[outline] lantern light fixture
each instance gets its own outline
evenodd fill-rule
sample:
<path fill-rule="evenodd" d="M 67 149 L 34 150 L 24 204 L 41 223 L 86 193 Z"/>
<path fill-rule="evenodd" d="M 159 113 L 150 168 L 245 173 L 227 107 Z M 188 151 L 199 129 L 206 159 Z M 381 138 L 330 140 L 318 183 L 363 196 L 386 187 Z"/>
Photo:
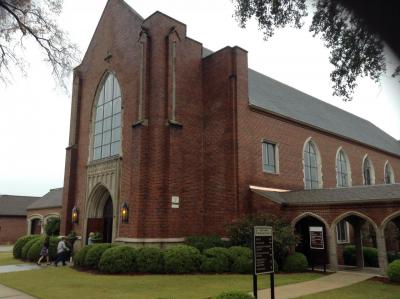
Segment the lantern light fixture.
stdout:
<path fill-rule="evenodd" d="M 78 224 L 79 220 L 79 211 L 77 207 L 75 205 L 72 210 L 72 223 L 77 224 Z"/>
<path fill-rule="evenodd" d="M 128 223 L 129 221 L 129 208 L 126 202 L 122 205 L 121 212 L 122 223 Z"/>

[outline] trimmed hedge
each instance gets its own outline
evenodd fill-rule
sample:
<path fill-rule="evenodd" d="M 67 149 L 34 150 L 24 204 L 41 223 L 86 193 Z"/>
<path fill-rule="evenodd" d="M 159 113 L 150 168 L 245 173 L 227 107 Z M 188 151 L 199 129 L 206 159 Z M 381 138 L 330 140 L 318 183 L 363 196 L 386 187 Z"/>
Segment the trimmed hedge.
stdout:
<path fill-rule="evenodd" d="M 297 252 L 295 252 L 287 257 L 285 260 L 283 267 L 283 271 L 288 272 L 302 272 L 306 271 L 308 267 L 308 263 L 306 258 L 304 254 Z"/>
<path fill-rule="evenodd" d="M 236 273 L 252 273 L 253 264 L 252 257 L 252 252 L 250 248 L 238 246 L 234 246 L 228 249 L 228 250 L 231 263 L 231 272 Z"/>
<path fill-rule="evenodd" d="M 185 243 L 186 245 L 197 248 L 200 252 L 203 252 L 204 250 L 216 247 L 224 247 L 224 243 L 219 236 L 215 235 L 212 235 L 208 236 L 190 236 L 186 238 Z"/>
<path fill-rule="evenodd" d="M 83 265 L 86 267 L 94 269 L 98 269 L 98 265 L 102 255 L 105 251 L 111 247 L 112 247 L 112 244 L 106 243 L 100 243 L 96 244 L 92 244 L 92 245 L 88 250 L 85 257 Z"/>
<path fill-rule="evenodd" d="M 143 247 L 138 250 L 137 255 L 137 259 L 136 259 L 138 271 L 144 273 L 162 273 L 164 269 L 164 264 L 163 255 L 162 251 L 158 248 L 152 247 Z"/>
<path fill-rule="evenodd" d="M 39 237 L 35 237 L 37 238 L 33 238 L 26 243 L 22 248 L 21 253 L 21 259 L 26 260 L 28 252 L 33 245 L 33 244 L 39 240 L 40 240 Z"/>
<path fill-rule="evenodd" d="M 203 253 L 202 262 L 200 268 L 202 272 L 207 272 L 218 273 L 229 272 L 230 268 L 230 257 L 228 249 L 220 247 L 216 247 L 205 250 Z"/>
<path fill-rule="evenodd" d="M 196 272 L 199 268 L 201 260 L 201 256 L 200 251 L 196 248 L 190 246 L 184 245 L 179 245 L 170 248 L 164 251 L 163 254 L 165 265 L 165 271 L 168 273 L 187 273 Z"/>
<path fill-rule="evenodd" d="M 45 239 L 41 238 L 37 240 L 36 241 L 30 248 L 27 254 L 27 259 L 30 261 L 35 262 L 39 259 L 42 247 L 43 247 L 44 240 Z"/>
<path fill-rule="evenodd" d="M 389 264 L 388 271 L 388 276 L 390 280 L 396 282 L 400 282 L 400 259 L 398 259 Z"/>
<path fill-rule="evenodd" d="M 379 267 L 378 256 L 378 252 L 376 248 L 370 247 L 363 247 L 364 265 L 367 267 Z M 344 262 L 346 265 L 350 265 L 355 266 L 356 264 L 356 249 L 354 245 L 349 245 L 344 248 L 343 254 Z"/>
<path fill-rule="evenodd" d="M 40 236 L 36 235 L 27 235 L 19 238 L 16 242 L 13 247 L 13 254 L 14 258 L 19 259 L 21 258 L 22 249 L 25 245 L 26 243 L 35 238 L 37 238 Z"/>
<path fill-rule="evenodd" d="M 103 272 L 112 274 L 115 273 L 122 273 L 135 272 L 136 266 L 137 250 L 131 247 L 127 246 L 117 246 L 115 247 L 111 247 L 107 249 L 102 253 L 98 266 L 99 270 Z"/>
<path fill-rule="evenodd" d="M 213 298 L 216 299 L 253 299 L 255 298 L 251 295 L 243 292 L 234 291 L 230 291 L 232 292 L 225 292 Z"/>
<path fill-rule="evenodd" d="M 81 267 L 85 266 L 84 265 L 85 259 L 88 251 L 93 245 L 87 245 L 89 246 L 85 246 L 82 248 L 77 252 L 75 254 L 73 258 L 74 266 Z"/>

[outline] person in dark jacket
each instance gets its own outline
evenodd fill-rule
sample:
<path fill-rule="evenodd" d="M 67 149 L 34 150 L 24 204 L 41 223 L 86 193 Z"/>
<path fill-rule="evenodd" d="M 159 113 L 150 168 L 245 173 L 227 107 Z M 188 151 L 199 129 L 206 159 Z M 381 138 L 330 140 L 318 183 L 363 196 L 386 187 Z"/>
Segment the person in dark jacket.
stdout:
<path fill-rule="evenodd" d="M 48 265 L 50 264 L 49 259 L 49 242 L 50 244 L 49 236 L 47 236 L 44 241 L 41 251 L 39 260 L 37 262 L 38 265 L 40 266 L 43 259 L 46 258 L 47 262 L 47 266 Z"/>

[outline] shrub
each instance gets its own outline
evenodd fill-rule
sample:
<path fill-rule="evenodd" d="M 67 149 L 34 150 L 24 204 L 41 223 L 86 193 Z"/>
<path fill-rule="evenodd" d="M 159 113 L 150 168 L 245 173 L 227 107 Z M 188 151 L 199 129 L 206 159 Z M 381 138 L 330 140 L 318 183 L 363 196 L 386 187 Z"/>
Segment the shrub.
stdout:
<path fill-rule="evenodd" d="M 255 298 L 251 295 L 243 292 L 234 291 L 230 291 L 232 292 L 225 292 L 213 298 L 216 299 L 253 299 Z"/>
<path fill-rule="evenodd" d="M 57 237 L 53 236 L 54 237 L 50 237 L 49 244 L 49 259 L 51 260 L 55 260 L 57 255 L 57 248 L 58 242 L 61 240 Z"/>
<path fill-rule="evenodd" d="M 379 266 L 378 257 L 378 253 L 376 248 L 368 247 L 363 247 L 364 265 L 368 267 L 377 267 Z M 354 245 L 349 245 L 344 248 L 343 254 L 344 262 L 347 265 L 356 265 L 356 249 Z"/>
<path fill-rule="evenodd" d="M 215 247 L 224 247 L 224 243 L 219 236 L 215 235 L 210 235 L 212 236 L 190 236 L 186 238 L 185 243 L 186 245 L 191 246 L 196 248 L 201 252 L 202 252 L 207 249 Z"/>
<path fill-rule="evenodd" d="M 184 245 L 178 245 L 168 249 L 163 252 L 163 256 L 165 265 L 165 271 L 168 273 L 189 273 L 197 271 L 199 267 L 201 260 L 201 255 L 198 249 L 190 246 Z"/>
<path fill-rule="evenodd" d="M 202 272 L 212 272 L 221 273 L 230 271 L 230 257 L 228 249 L 220 247 L 216 247 L 205 250 L 203 253 L 202 261 L 201 266 L 200 268 Z"/>
<path fill-rule="evenodd" d="M 85 266 L 84 265 L 85 260 L 88 250 L 94 245 L 87 245 L 89 246 L 85 246 L 79 250 L 79 251 L 75 253 L 73 261 L 74 261 L 74 266 L 81 267 Z"/>
<path fill-rule="evenodd" d="M 48 220 L 44 228 L 45 232 L 47 236 L 57 236 L 59 235 L 60 227 L 60 219 L 55 217 L 49 219 Z"/>
<path fill-rule="evenodd" d="M 252 257 L 252 251 L 248 248 L 246 247 L 234 246 L 228 249 L 231 265 L 231 272 L 238 273 L 252 273 L 253 264 Z"/>
<path fill-rule="evenodd" d="M 13 254 L 14 258 L 20 259 L 21 257 L 21 253 L 22 249 L 26 243 L 35 238 L 36 238 L 40 237 L 36 235 L 27 235 L 19 238 L 14 245 L 13 250 Z"/>
<path fill-rule="evenodd" d="M 136 266 L 137 250 L 131 247 L 127 246 L 118 246 L 114 247 L 111 247 L 105 250 L 101 256 L 98 266 L 100 271 L 103 272 L 112 274 L 113 273 L 124 273 L 133 272 L 136 270 Z"/>
<path fill-rule="evenodd" d="M 306 258 L 304 254 L 297 252 L 295 252 L 287 257 L 284 263 L 283 267 L 283 271 L 288 272 L 302 272 L 306 271 L 308 267 L 308 263 Z"/>
<path fill-rule="evenodd" d="M 291 226 L 283 222 L 275 216 L 266 214 L 267 215 L 248 216 L 228 226 L 227 232 L 233 246 L 245 246 L 251 248 L 252 244 L 252 231 L 254 226 L 261 225 L 273 226 L 274 242 L 273 241 L 274 248 L 274 257 L 278 264 L 281 266 L 293 247 L 295 247 L 300 240 L 300 239 L 293 231 Z"/>
<path fill-rule="evenodd" d="M 396 282 L 400 282 L 400 259 L 398 259 L 389 264 L 388 271 L 388 276 L 390 280 Z"/>
<path fill-rule="evenodd" d="M 163 255 L 162 251 L 158 248 L 149 247 L 145 247 L 140 249 L 139 248 L 137 255 L 137 268 L 139 272 L 146 273 L 162 273 L 164 269 L 164 264 Z"/>
<path fill-rule="evenodd" d="M 96 269 L 98 268 L 98 265 L 101 257 L 104 252 L 112 246 L 111 244 L 107 243 L 99 243 L 97 244 L 93 244 L 88 250 L 85 257 L 84 262 L 84 266 L 89 268 Z"/>
<path fill-rule="evenodd" d="M 45 238 L 39 238 L 41 239 L 37 239 L 28 251 L 27 255 L 27 259 L 30 261 L 35 262 L 39 259 L 42 247 L 43 247 L 44 239 Z"/>
<path fill-rule="evenodd" d="M 33 238 L 26 243 L 22 248 L 21 253 L 21 259 L 25 260 L 27 259 L 27 255 L 29 250 L 38 239 L 39 241 L 39 237 L 37 236 L 34 238 Z"/>

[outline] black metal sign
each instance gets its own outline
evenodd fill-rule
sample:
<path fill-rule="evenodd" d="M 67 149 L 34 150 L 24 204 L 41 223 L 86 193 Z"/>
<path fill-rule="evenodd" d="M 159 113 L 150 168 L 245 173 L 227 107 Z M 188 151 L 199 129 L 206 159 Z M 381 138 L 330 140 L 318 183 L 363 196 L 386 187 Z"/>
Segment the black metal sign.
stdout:
<path fill-rule="evenodd" d="M 324 242 L 323 227 L 316 227 L 311 226 L 309 227 L 310 239 L 310 247 L 311 249 L 324 250 Z"/>
<path fill-rule="evenodd" d="M 273 251 L 273 244 L 272 227 L 264 226 L 254 226 L 254 256 L 255 260 L 254 265 L 254 272 L 256 275 L 269 273 L 274 272 Z"/>

